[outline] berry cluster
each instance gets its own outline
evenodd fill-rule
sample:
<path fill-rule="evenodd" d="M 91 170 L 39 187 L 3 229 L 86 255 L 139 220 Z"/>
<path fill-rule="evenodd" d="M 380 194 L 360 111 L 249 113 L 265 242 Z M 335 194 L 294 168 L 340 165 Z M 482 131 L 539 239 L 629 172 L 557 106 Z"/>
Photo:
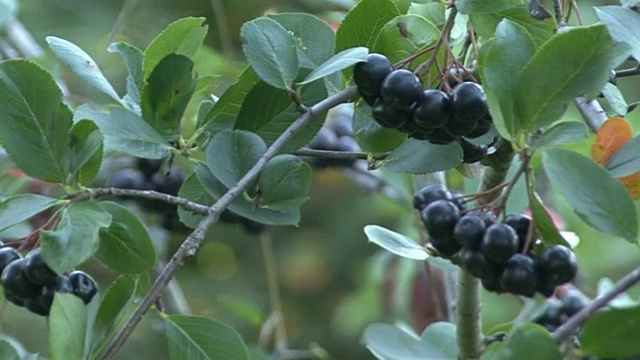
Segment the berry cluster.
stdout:
<path fill-rule="evenodd" d="M 354 138 L 351 115 L 346 112 L 336 114 L 330 118 L 307 147 L 314 150 L 322 150 L 348 152 L 357 152 L 361 150 Z M 356 160 L 352 159 L 335 159 L 320 157 L 314 157 L 307 160 L 311 166 L 321 169 L 329 167 L 349 167 L 353 165 Z"/>
<path fill-rule="evenodd" d="M 539 317 L 534 320 L 534 322 L 544 327 L 551 332 L 555 331 L 560 326 L 569 318 L 581 310 L 588 305 L 588 300 L 585 295 L 576 289 L 572 289 L 565 294 L 563 298 L 552 297 L 547 300 L 547 307 L 543 313 Z"/>
<path fill-rule="evenodd" d="M 156 191 L 170 195 L 177 196 L 178 192 L 184 181 L 183 175 L 178 171 L 172 171 L 167 174 L 161 171 L 162 164 L 162 160 L 156 159 L 147 159 L 139 158 L 136 162 L 136 169 L 128 168 L 119 170 L 113 177 L 109 185 L 116 188 L 137 190 Z M 148 210 L 152 210 L 162 215 L 161 225 L 169 230 L 181 228 L 178 216 L 176 206 L 163 202 L 143 199 L 138 203 Z"/>
<path fill-rule="evenodd" d="M 7 300 L 18 306 L 23 307 L 36 314 L 44 316 L 48 316 L 52 305 L 55 293 L 70 293 L 82 299 L 84 303 L 88 304 L 97 292 L 97 286 L 94 280 L 83 271 L 74 271 L 61 276 L 54 272 L 43 260 L 40 249 L 31 250 L 24 259 L 15 249 L 8 247 L 0 247 L 0 283 L 4 289 L 4 295 Z"/>
<path fill-rule="evenodd" d="M 434 89 L 423 90 L 420 78 L 410 71 L 405 69 L 394 70 L 390 62 L 384 55 L 373 53 L 368 56 L 366 62 L 357 63 L 354 68 L 354 79 L 359 93 L 372 108 L 372 115 L 376 122 L 385 128 L 395 129 L 406 133 L 411 137 L 437 144 L 448 144 L 458 140 L 463 147 L 466 162 L 474 162 L 486 155 L 487 147 L 472 144 L 462 137 L 475 138 L 485 135 L 492 127 L 492 119 L 489 113 L 485 95 L 481 86 L 473 82 L 466 81 L 455 85 L 450 95 L 440 90 Z"/>
<path fill-rule="evenodd" d="M 556 245 L 542 249 L 537 256 L 531 251 L 524 251 L 527 236 L 531 222 L 530 218 L 520 214 L 507 215 L 502 223 L 498 223 L 491 212 L 482 212 L 478 210 L 467 211 L 460 197 L 448 191 L 439 185 L 429 185 L 418 191 L 414 196 L 414 207 L 420 211 L 422 221 L 430 237 L 432 246 L 445 257 L 452 257 L 457 254 L 463 268 L 481 280 L 486 290 L 499 293 L 506 292 L 531 297 L 536 291 L 548 297 L 554 293 L 555 287 L 571 281 L 577 273 L 577 263 L 573 252 L 564 246 Z"/>

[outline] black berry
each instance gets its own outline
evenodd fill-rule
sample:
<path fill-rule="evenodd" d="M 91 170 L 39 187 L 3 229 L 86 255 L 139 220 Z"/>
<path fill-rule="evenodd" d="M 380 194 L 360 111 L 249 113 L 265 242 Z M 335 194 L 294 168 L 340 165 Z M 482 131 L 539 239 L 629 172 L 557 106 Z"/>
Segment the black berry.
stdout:
<path fill-rule="evenodd" d="M 328 128 L 334 132 L 336 136 L 340 137 L 343 136 L 353 137 L 354 133 L 353 134 L 352 122 L 350 117 L 346 115 L 338 115 L 333 120 L 328 123 Z"/>
<path fill-rule="evenodd" d="M 408 110 L 398 109 L 386 104 L 382 99 L 378 99 L 374 104 L 372 108 L 372 116 L 377 123 L 381 126 L 385 128 L 393 129 L 397 129 L 404 125 L 407 122 L 411 120 L 411 114 Z"/>
<path fill-rule="evenodd" d="M 162 180 L 157 182 L 158 186 L 158 191 L 173 196 L 177 196 L 180 189 L 184 181 L 183 175 L 178 171 L 175 170 L 164 176 Z"/>
<path fill-rule="evenodd" d="M 460 211 L 452 202 L 445 200 L 436 200 L 423 209 L 421 213 L 422 220 L 429 235 L 432 239 L 435 238 L 439 240 L 452 239 L 453 235 L 453 230 L 460 217 Z"/>
<path fill-rule="evenodd" d="M 481 86 L 472 82 L 464 82 L 454 87 L 451 94 L 454 111 L 454 116 L 461 121 L 475 123 L 489 112 L 485 94 Z"/>
<path fill-rule="evenodd" d="M 74 271 L 67 275 L 67 277 L 71 285 L 72 290 L 73 294 L 82 299 L 85 304 L 88 304 L 97 292 L 97 284 L 90 276 L 85 273 L 81 271 Z"/>
<path fill-rule="evenodd" d="M 364 95 L 377 97 L 380 93 L 380 89 L 383 81 L 393 70 L 392 65 L 386 56 L 377 53 L 373 53 L 368 55 L 366 62 L 359 62 L 354 67 L 354 81 L 356 84 L 359 92 Z"/>
<path fill-rule="evenodd" d="M 41 286 L 48 286 L 55 285 L 58 275 L 47 265 L 42 256 L 40 247 L 39 249 L 32 250 L 26 257 L 26 266 L 24 271 L 27 279 L 33 284 Z"/>
<path fill-rule="evenodd" d="M 139 158 L 137 162 L 137 167 L 140 171 L 145 177 L 149 178 L 159 171 L 162 165 L 162 159 L 151 159 Z"/>
<path fill-rule="evenodd" d="M 437 129 L 430 133 L 426 136 L 426 140 L 434 144 L 443 145 L 449 144 L 456 140 L 458 137 L 447 132 L 445 128 L 443 127 Z"/>
<path fill-rule="evenodd" d="M 149 186 L 147 181 L 142 173 L 136 170 L 132 169 L 122 169 L 115 174 L 111 181 L 111 186 L 115 188 L 127 189 L 140 190 L 144 190 Z"/>
<path fill-rule="evenodd" d="M 486 145 L 476 145 L 471 143 L 461 138 L 458 141 L 462 149 L 463 153 L 463 163 L 474 163 L 479 161 L 483 159 L 487 154 L 488 149 Z"/>
<path fill-rule="evenodd" d="M 456 254 L 461 249 L 460 245 L 451 238 L 436 238 L 432 237 L 430 242 L 433 247 L 443 256 L 450 257 Z"/>
<path fill-rule="evenodd" d="M 511 257 L 506 264 L 501 277 L 501 285 L 505 290 L 514 294 L 532 297 L 536 290 L 536 282 L 537 280 L 534 259 L 526 255 L 518 253 Z"/>
<path fill-rule="evenodd" d="M 577 275 L 577 262 L 575 256 L 571 250 L 566 247 L 559 245 L 554 245 L 543 250 L 539 257 L 541 271 L 543 271 L 543 275 L 551 284 L 560 285 L 570 281 Z"/>
<path fill-rule="evenodd" d="M 16 250 L 12 248 L 4 247 L 5 248 L 0 248 L 0 274 L 1 274 L 4 268 L 10 263 L 16 260 L 20 259 L 20 255 Z"/>
<path fill-rule="evenodd" d="M 551 325 L 558 326 L 562 324 L 563 317 L 562 304 L 560 300 L 554 298 L 547 300 L 547 306 L 545 310 L 535 321 L 537 323 L 541 325 Z"/>
<path fill-rule="evenodd" d="M 570 317 L 574 315 L 588 305 L 588 301 L 583 294 L 576 291 L 570 291 L 562 300 L 562 310 L 566 315 Z"/>
<path fill-rule="evenodd" d="M 453 113 L 453 109 L 452 104 L 447 94 L 439 90 L 432 89 L 428 89 L 421 94 L 414 109 L 413 117 L 415 124 L 424 129 L 434 129 L 444 126 L 450 119 Z"/>
<path fill-rule="evenodd" d="M 36 314 L 43 316 L 48 316 L 50 312 L 50 307 L 48 308 L 44 307 L 40 301 L 36 298 L 29 298 L 24 301 L 24 307 L 30 311 Z"/>
<path fill-rule="evenodd" d="M 413 199 L 413 207 L 418 210 L 421 210 L 431 203 L 437 200 L 446 200 L 450 199 L 450 193 L 441 185 L 437 184 L 434 184 L 423 187 L 414 194 Z"/>
<path fill-rule="evenodd" d="M 395 108 L 400 109 L 409 110 L 413 104 L 417 101 L 422 91 L 422 86 L 419 78 L 409 70 L 402 69 L 392 71 L 384 80 L 380 88 L 382 100 L 387 104 Z"/>
<path fill-rule="evenodd" d="M 453 237 L 460 245 L 474 249 L 479 247 L 485 231 L 485 222 L 479 217 L 472 214 L 468 214 L 460 218 L 460 219 L 456 224 L 453 231 Z"/>
<path fill-rule="evenodd" d="M 62 293 L 73 293 L 73 288 L 69 280 L 68 276 L 59 276 L 56 282 L 53 286 L 47 286 L 43 287 L 38 297 L 38 300 L 43 307 L 47 309 L 51 308 L 54 298 L 55 292 Z"/>
<path fill-rule="evenodd" d="M 518 251 L 518 238 L 513 228 L 505 224 L 497 223 L 488 227 L 483 237 L 481 245 L 481 249 L 489 259 L 497 263 L 504 264 Z"/>
<path fill-rule="evenodd" d="M 522 251 L 526 241 L 526 237 L 531 223 L 531 218 L 523 214 L 513 213 L 505 217 L 504 223 L 512 227 L 515 231 L 518 237 L 519 241 L 519 250 L 517 251 Z"/>
<path fill-rule="evenodd" d="M 459 254 L 459 257 L 462 263 L 464 269 L 476 277 L 482 279 L 490 277 L 496 272 L 496 265 L 490 262 L 483 253 L 479 250 L 474 249 L 466 247 L 463 247 Z"/>
<path fill-rule="evenodd" d="M 39 287 L 26 279 L 24 271 L 28 262 L 24 259 L 20 259 L 12 262 L 5 267 L 0 278 L 0 284 L 4 287 L 5 291 L 10 293 L 21 299 L 33 298 L 39 293 Z"/>
<path fill-rule="evenodd" d="M 337 137 L 335 133 L 328 128 L 323 127 L 320 130 L 309 144 L 308 147 L 312 149 L 321 150 L 332 150 L 335 148 L 337 141 Z"/>

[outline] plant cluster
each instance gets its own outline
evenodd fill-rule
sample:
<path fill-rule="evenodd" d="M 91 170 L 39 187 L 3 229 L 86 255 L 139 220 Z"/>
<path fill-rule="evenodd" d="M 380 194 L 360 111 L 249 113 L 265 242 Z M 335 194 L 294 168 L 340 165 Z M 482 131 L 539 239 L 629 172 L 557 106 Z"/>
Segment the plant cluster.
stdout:
<path fill-rule="evenodd" d="M 440 185 L 429 185 L 416 192 L 413 203 L 420 215 L 433 247 L 443 256 L 452 257 L 456 254 L 463 268 L 481 280 L 485 290 L 499 293 L 506 292 L 529 297 L 538 292 L 548 297 L 554 293 L 556 287 L 572 280 L 577 275 L 577 263 L 573 252 L 566 247 L 559 245 L 545 247 L 539 243 L 537 256 L 528 242 L 530 238 L 531 218 L 521 214 L 511 214 L 505 217 L 504 222 L 497 222 L 495 217 L 490 211 L 476 210 L 467 210 L 461 197 L 452 194 Z"/>
<path fill-rule="evenodd" d="M 343 152 L 356 152 L 361 151 L 360 147 L 355 140 L 352 125 L 352 112 L 341 109 L 330 112 L 330 117 L 311 142 L 307 145 L 308 149 Z M 307 160 L 312 167 L 319 169 L 330 167 L 350 167 L 355 163 L 356 159 L 320 157 L 312 157 Z"/>
<path fill-rule="evenodd" d="M 482 85 L 468 81 L 455 83 L 450 95 L 439 89 L 424 89 L 419 77 L 407 69 L 394 69 L 386 56 L 376 53 L 368 54 L 366 62 L 357 63 L 354 68 L 354 79 L 359 93 L 372 108 L 372 115 L 375 121 L 384 128 L 394 129 L 407 133 L 410 137 L 436 144 L 447 144 L 457 141 L 462 144 L 464 155 L 464 161 L 469 163 L 479 161 L 487 152 L 487 145 L 474 145 L 462 137 L 471 139 L 483 136 L 491 130 L 492 122 Z"/>
<path fill-rule="evenodd" d="M 50 268 L 43 259 L 40 249 L 31 250 L 24 258 L 13 248 L 4 245 L 0 250 L 0 282 L 4 291 L 4 297 L 9 301 L 17 306 L 24 307 L 33 313 L 44 316 L 49 316 L 55 293 L 67 293 L 75 295 L 87 305 L 97 293 L 97 283 L 88 275 L 81 271 L 73 271 L 63 275 L 59 275 Z"/>
<path fill-rule="evenodd" d="M 570 317 L 576 314 L 589 304 L 589 299 L 577 289 L 570 289 L 561 297 L 557 297 L 555 296 L 547 299 L 547 306 L 542 314 L 534 319 L 534 322 L 544 327 L 551 332 L 555 331 L 560 326 Z"/>

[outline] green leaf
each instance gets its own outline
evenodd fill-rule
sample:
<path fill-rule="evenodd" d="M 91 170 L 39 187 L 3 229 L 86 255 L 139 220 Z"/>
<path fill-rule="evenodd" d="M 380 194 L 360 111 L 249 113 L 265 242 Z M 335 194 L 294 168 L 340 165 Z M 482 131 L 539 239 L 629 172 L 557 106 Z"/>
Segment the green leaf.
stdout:
<path fill-rule="evenodd" d="M 464 14 L 485 13 L 494 13 L 502 11 L 513 7 L 522 4 L 522 0 L 494 0 L 490 1 L 482 0 L 458 0 L 456 3 L 456 7 L 460 12 Z"/>
<path fill-rule="evenodd" d="M 442 28 L 446 20 L 445 12 L 446 8 L 444 3 L 438 2 L 434 2 L 422 3 L 412 2 L 412 3 L 408 11 L 408 15 L 418 15 L 423 17 L 434 25 L 439 29 Z"/>
<path fill-rule="evenodd" d="M 420 337 L 396 326 L 385 324 L 371 324 L 366 327 L 363 336 L 363 341 L 365 345 L 377 358 L 387 360 L 423 359 L 453 360 L 458 359 L 458 353 L 456 341 L 456 328 L 454 324 L 443 322 L 437 322 L 428 326 Z"/>
<path fill-rule="evenodd" d="M 562 358 L 559 348 L 555 341 L 550 337 L 548 332 L 542 326 L 535 324 L 527 324 L 516 328 L 508 336 L 505 342 L 494 342 L 489 346 L 483 355 L 482 360 L 502 360 L 507 359 L 530 360 L 538 360 L 542 359 L 549 360 L 561 360 Z"/>
<path fill-rule="evenodd" d="M 594 7 L 597 16 L 607 27 L 614 40 L 628 44 L 632 50 L 632 56 L 638 60 L 640 60 L 640 14 L 627 8 L 619 6 L 603 6 L 601 7 Z"/>
<path fill-rule="evenodd" d="M 141 50 L 134 46 L 125 42 L 117 42 L 109 45 L 107 49 L 110 53 L 118 53 L 123 59 L 128 70 L 130 79 L 128 78 L 127 82 L 132 82 L 137 92 L 136 98 L 139 98 L 139 94 L 143 86 L 144 80 L 144 74 L 142 69 L 143 53 Z"/>
<path fill-rule="evenodd" d="M 46 210 L 54 206 L 58 203 L 57 199 L 34 194 L 21 194 L 5 198 L 0 204 L 0 232 L 12 226 L 27 220 L 41 212 Z"/>
<path fill-rule="evenodd" d="M 296 156 L 284 154 L 286 155 L 278 155 L 269 161 L 259 176 L 260 206 L 278 210 L 285 210 L 298 208 L 309 198 L 308 193 L 311 185 L 312 175 L 311 167 L 305 162 Z"/>
<path fill-rule="evenodd" d="M 604 97 L 611 107 L 614 113 L 614 115 L 623 116 L 627 114 L 628 106 L 623 94 L 617 86 L 607 82 L 601 92 Z"/>
<path fill-rule="evenodd" d="M 605 167 L 614 178 L 619 178 L 631 175 L 640 171 L 640 136 L 637 136 L 628 142 L 613 155 L 605 165 Z"/>
<path fill-rule="evenodd" d="M 248 350 L 240 335 L 232 328 L 221 322 L 202 317 L 178 315 L 165 316 L 166 333 L 168 342 L 170 359 L 175 360 L 189 359 L 190 360 L 249 360 Z"/>
<path fill-rule="evenodd" d="M 87 120 L 81 120 L 73 125 L 69 134 L 69 170 L 70 174 L 74 175 L 78 183 L 82 185 L 89 185 L 96 177 L 100 169 L 103 158 L 103 145 L 104 139 L 98 127 L 94 122 Z"/>
<path fill-rule="evenodd" d="M 535 50 L 533 39 L 527 34 L 524 28 L 511 20 L 506 19 L 501 21 L 496 30 L 495 40 L 490 48 L 480 60 L 480 66 L 482 74 L 483 87 L 486 93 L 489 107 L 496 128 L 502 137 L 509 139 L 519 128 L 520 119 L 516 113 L 516 108 L 514 103 L 513 94 L 522 70 L 533 55 Z"/>
<path fill-rule="evenodd" d="M 224 130 L 216 135 L 206 150 L 206 161 L 207 165 L 214 175 L 221 183 L 230 188 L 248 172 L 257 162 L 265 152 L 267 148 L 264 142 L 259 136 L 252 132 L 237 130 L 233 131 L 229 130 Z"/>
<path fill-rule="evenodd" d="M 639 306 L 640 302 L 631 297 L 628 293 L 624 292 L 617 296 L 606 305 L 612 308 L 634 308 Z M 601 278 L 598 282 L 596 299 L 597 298 L 601 297 L 610 292 L 613 291 L 616 284 L 609 278 Z"/>
<path fill-rule="evenodd" d="M 0 63 L 0 140 L 13 161 L 21 170 L 31 177 L 49 182 L 65 183 L 68 173 L 68 164 L 66 156 L 68 133 L 72 125 L 71 111 L 62 103 L 62 92 L 50 74 L 37 64 L 26 60 L 9 60 Z"/>
<path fill-rule="evenodd" d="M 538 231 L 544 243 L 549 246 L 557 244 L 562 245 L 570 249 L 571 247 L 564 238 L 563 238 L 543 204 L 538 194 L 532 191 L 529 191 L 529 203 L 535 223 L 535 227 Z"/>
<path fill-rule="evenodd" d="M 111 268 L 121 273 L 136 274 L 146 271 L 152 268 L 156 260 L 156 254 L 152 241 L 146 228 L 136 215 L 130 211 L 125 207 L 114 202 L 101 202 L 99 206 L 109 213 L 112 218 L 110 225 L 101 229 L 99 233 L 100 243 L 99 248 L 96 255 L 100 260 Z"/>
<path fill-rule="evenodd" d="M 562 194 L 580 218 L 596 229 L 607 233 L 621 237 L 631 242 L 635 242 L 638 234 L 638 225 L 635 207 L 626 188 L 603 168 L 588 158 L 572 151 L 561 149 L 547 149 L 542 156 L 542 163 L 548 177 L 558 193 Z"/>
<path fill-rule="evenodd" d="M 440 145 L 432 144 L 427 141 L 423 141 L 414 139 L 408 139 L 385 158 L 385 168 L 393 172 L 417 174 L 422 174 L 451 169 L 461 163 L 463 158 L 462 149 L 457 142 L 445 145 Z"/>
<path fill-rule="evenodd" d="M 205 206 L 210 206 L 214 204 L 215 200 L 205 188 L 194 172 L 184 181 L 179 191 L 178 196 Z M 189 211 L 179 207 L 178 210 L 180 221 L 187 226 L 191 228 L 195 228 L 203 217 L 203 215 L 194 214 Z"/>
<path fill-rule="evenodd" d="M 85 334 L 87 323 L 87 308 L 81 299 L 72 294 L 55 293 L 54 301 L 51 310 L 49 321 L 49 343 L 50 357 L 53 359 L 83 359 L 84 351 Z"/>
<path fill-rule="evenodd" d="M 379 33 L 384 25 L 397 16 L 402 15 L 393 1 L 389 0 L 363 0 L 350 10 L 343 20 L 336 33 L 336 46 L 335 51 L 338 52 L 350 48 L 361 46 L 372 48 Z"/>
<path fill-rule="evenodd" d="M 20 345 L 16 341 L 10 338 L 5 337 L 4 335 L 0 335 L 0 359 L 5 360 L 22 360 L 23 356 L 24 350 L 18 347 Z M 1 2 L 0 4 L 0 8 L 2 8 Z"/>
<path fill-rule="evenodd" d="M 192 60 L 182 55 L 170 54 L 163 58 L 152 71 L 143 90 L 141 104 L 143 118 L 160 134 L 168 141 L 176 140 L 180 134 L 180 126 L 183 114 L 194 92 L 197 79 L 193 71 L 194 64 Z"/>
<path fill-rule="evenodd" d="M 559 119 L 566 109 L 569 102 L 579 95 L 595 96 L 609 79 L 610 70 L 616 66 L 628 56 L 629 51 L 622 51 L 620 44 L 616 44 L 609 35 L 604 25 L 595 25 L 587 27 L 573 28 L 557 35 L 544 44 L 524 68 L 520 77 L 514 89 L 515 105 L 521 121 L 519 128 L 519 132 L 533 131 L 546 126 Z M 548 64 L 555 64 L 551 68 Z"/>
<path fill-rule="evenodd" d="M 100 91 L 118 102 L 122 101 L 113 87 L 105 77 L 94 60 L 84 51 L 76 45 L 66 40 L 52 36 L 47 36 L 46 40 L 52 52 L 70 68 L 75 74 Z"/>
<path fill-rule="evenodd" d="M 241 37 L 245 56 L 261 79 L 274 87 L 282 89 L 286 89 L 290 88 L 298 73 L 299 68 L 296 43 L 292 35 L 283 28 L 279 23 L 272 19 L 264 17 L 262 17 L 246 23 L 241 27 Z"/>
<path fill-rule="evenodd" d="M 394 130 L 382 128 L 372 117 L 371 112 L 371 107 L 362 101 L 355 106 L 353 120 L 353 129 L 355 138 L 362 149 L 365 151 L 373 153 L 382 153 L 391 151 L 403 143 L 407 138 L 407 134 Z"/>
<path fill-rule="evenodd" d="M 424 247 L 408 237 L 377 225 L 368 225 L 364 227 L 364 231 L 367 236 L 369 241 L 376 244 L 390 252 L 402 257 L 415 260 L 426 260 L 429 256 Z"/>
<path fill-rule="evenodd" d="M 229 87 L 222 95 L 211 110 L 208 113 L 202 122 L 198 124 L 198 127 L 206 126 L 207 129 L 214 134 L 221 130 L 233 128 L 238 114 L 239 113 L 247 95 L 254 86 L 260 82 L 260 78 L 251 67 L 247 67 L 240 76 L 237 82 Z"/>
<path fill-rule="evenodd" d="M 385 54 L 392 63 L 399 61 L 413 55 L 420 50 L 425 48 L 435 42 L 440 34 L 440 30 L 432 23 L 420 15 L 408 14 L 410 15 L 402 15 L 392 19 L 384 25 L 375 41 L 373 48 L 375 52 Z M 421 58 L 415 60 L 415 63 L 420 63 Z M 432 54 L 424 56 L 425 59 Z"/>
<path fill-rule="evenodd" d="M 236 129 L 251 131 L 259 135 L 265 142 L 269 146 L 296 120 L 300 117 L 300 113 L 295 105 L 291 101 L 286 91 L 274 88 L 263 82 L 259 82 L 246 97 L 236 121 Z M 281 152 L 288 152 L 296 150 L 310 142 L 322 126 L 326 113 L 316 115 L 318 118 L 299 132 L 285 147 Z M 327 92 L 322 81 L 317 81 L 303 88 L 300 97 L 303 104 L 314 104 L 326 98 Z"/>
<path fill-rule="evenodd" d="M 145 76 L 148 76 L 160 61 L 168 55 L 173 54 L 183 55 L 193 59 L 200 48 L 206 36 L 208 29 L 208 25 L 203 25 L 205 18 L 186 17 L 178 20 L 172 23 L 155 38 L 148 46 L 144 52 L 143 63 L 142 69 Z"/>
<path fill-rule="evenodd" d="M 622 309 L 612 309 L 599 312 L 595 314 L 586 321 L 579 336 L 581 342 L 583 353 L 605 358 L 624 358 L 631 357 L 640 353 L 640 343 L 636 341 L 638 332 L 640 332 L 640 322 L 637 321 L 640 316 L 640 307 Z"/>
<path fill-rule="evenodd" d="M 364 47 L 358 47 L 344 50 L 330 58 L 313 70 L 302 82 L 298 83 L 300 85 L 307 84 L 319 79 L 326 77 L 332 74 L 347 68 L 358 62 L 366 61 L 368 53 L 368 49 Z"/>
<path fill-rule="evenodd" d="M 58 273 L 63 273 L 76 267 L 92 257 L 98 248 L 98 234 L 101 228 L 108 227 L 113 217 L 95 202 L 91 201 L 72 203 L 62 210 L 57 230 L 45 230 L 40 233 L 40 239 L 42 243 L 42 255 L 49 267 Z"/>
<path fill-rule="evenodd" d="M 282 13 L 280 14 L 268 14 L 267 17 L 276 21 L 285 29 L 292 34 L 295 40 L 300 67 L 314 69 L 334 55 L 335 39 L 335 33 L 326 22 L 313 15 L 304 13 Z"/>
<path fill-rule="evenodd" d="M 524 31 L 529 35 L 534 42 L 537 48 L 552 37 L 555 31 L 557 25 L 553 17 L 542 20 L 537 20 L 530 15 L 530 11 L 528 5 L 520 5 L 495 13 L 470 14 L 470 20 L 478 34 L 485 38 L 490 38 L 494 36 L 497 27 L 502 19 L 507 19 L 522 26 Z"/>
<path fill-rule="evenodd" d="M 3 27 L 6 22 L 14 18 L 17 12 L 18 8 L 18 4 L 17 0 L 0 0 L 0 28 Z"/>
<path fill-rule="evenodd" d="M 573 121 L 563 121 L 554 124 L 549 128 L 543 132 L 542 136 L 532 144 L 531 149 L 534 151 L 542 148 L 570 143 L 583 141 L 589 138 L 588 129 L 583 122 Z"/>
<path fill-rule="evenodd" d="M 239 197 L 234 200 L 230 205 L 228 209 L 237 214 L 255 221 L 270 225 L 297 225 L 300 218 L 300 213 L 299 209 L 293 209 L 285 211 L 278 211 L 266 208 L 256 208 L 254 203 Z M 205 167 L 200 165 L 196 167 L 196 173 L 199 180 L 212 197 L 216 200 L 223 196 L 229 190 Z"/>
<path fill-rule="evenodd" d="M 161 159 L 167 157 L 171 151 L 171 147 L 167 141 L 138 115 L 128 110 L 118 107 L 112 107 L 109 114 L 91 108 L 87 105 L 82 105 L 76 111 L 74 116 L 77 121 L 84 119 L 92 120 L 100 129 L 105 138 L 105 147 L 107 151 L 114 151 L 127 153 L 131 155 L 151 159 Z"/>
<path fill-rule="evenodd" d="M 128 303 L 132 300 L 136 285 L 135 279 L 131 276 L 127 275 L 120 275 L 112 284 L 106 292 L 101 301 L 94 325 L 93 332 L 92 351 L 99 352 L 103 346 L 107 345 L 106 342 L 111 334 L 116 330 L 116 326 L 123 316 L 123 310 Z"/>

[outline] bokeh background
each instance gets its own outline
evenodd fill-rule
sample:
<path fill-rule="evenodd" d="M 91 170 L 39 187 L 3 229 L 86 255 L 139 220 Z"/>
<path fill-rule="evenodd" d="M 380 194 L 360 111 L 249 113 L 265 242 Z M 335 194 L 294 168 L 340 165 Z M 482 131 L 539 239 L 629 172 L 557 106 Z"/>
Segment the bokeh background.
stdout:
<path fill-rule="evenodd" d="M 435 270 L 429 274 L 421 264 L 399 259 L 368 243 L 362 228 L 368 224 L 378 224 L 417 238 L 416 220 L 410 204 L 413 182 L 404 176 L 381 174 L 396 195 L 392 198 L 359 182 L 363 175 L 331 169 L 315 172 L 311 197 L 302 208 L 300 227 L 275 227 L 268 231 L 275 248 L 275 256 L 289 346 L 294 349 L 313 349 L 318 356 L 335 359 L 373 359 L 359 340 L 363 329 L 368 323 L 403 321 L 418 329 L 442 310 L 432 295 L 440 274 Z M 120 92 L 124 90 L 125 68 L 119 57 L 106 51 L 108 43 L 125 40 L 143 49 L 168 23 L 185 16 L 207 17 L 209 33 L 197 64 L 198 73 L 220 76 L 216 94 L 221 94 L 245 65 L 239 45 L 239 28 L 245 22 L 268 12 L 303 11 L 318 15 L 335 26 L 356 0 L 211 0 L 108 0 L 21 0 L 18 18 L 45 49 L 45 37 L 51 35 L 72 41 L 91 55 Z M 271 312 L 261 240 L 234 225 L 216 224 L 196 257 L 188 261 L 177 277 L 192 313 L 222 320 L 237 329 L 248 344 L 257 346 L 260 341 L 260 330 Z M 582 241 L 576 249 L 580 264 L 580 273 L 575 283 L 587 296 L 596 296 L 600 279 L 606 277 L 616 280 L 640 262 L 637 246 L 592 230 L 577 218 L 560 196 L 549 191 L 546 201 L 562 220 L 566 229 L 577 233 Z M 0 311 L 0 331 L 16 337 L 29 351 L 47 354 L 47 324 L 45 319 L 5 304 Z M 167 359 L 167 349 L 160 318 L 151 310 L 120 354 L 119 359 Z M 483 323 L 486 330 L 511 319 L 518 313 L 521 302 L 513 296 L 483 293 Z M 48 51 L 40 61 L 64 81 L 72 93 L 100 102 L 106 100 L 57 63 Z M 144 214 L 147 223 L 170 253 L 178 247 L 186 233 L 180 230 L 169 233 L 156 226 L 157 216 Z M 12 177 L 10 163 L 4 160 L 0 181 L 7 195 L 33 189 L 28 179 Z M 89 262 L 84 269 L 97 278 L 104 291 L 115 275 L 98 262 Z M 630 103 L 640 100 L 640 82 L 634 78 L 623 78 L 617 83 Z M 584 22 L 595 22 L 592 5 L 619 4 L 614 1 L 579 1 Z M 467 192 L 472 191 L 476 183 L 453 172 L 448 179 L 452 187 Z M 516 191 L 509 205 L 510 211 L 522 211 L 526 206 L 524 191 Z M 588 154 L 591 143 L 587 140 L 572 147 Z M 633 113 L 628 117 L 636 130 L 640 130 L 640 117 Z M 569 109 L 566 119 L 578 119 L 577 111 Z M 630 292 L 636 298 L 640 291 L 634 289 Z"/>

